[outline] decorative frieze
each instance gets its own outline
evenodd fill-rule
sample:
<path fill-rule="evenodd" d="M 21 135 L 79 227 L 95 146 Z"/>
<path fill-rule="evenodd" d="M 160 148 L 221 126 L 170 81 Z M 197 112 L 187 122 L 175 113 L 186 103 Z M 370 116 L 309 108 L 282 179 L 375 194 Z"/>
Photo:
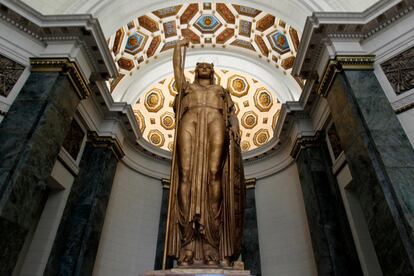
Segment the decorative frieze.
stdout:
<path fill-rule="evenodd" d="M 410 90 L 414 88 L 414 46 L 396 56 L 381 64 L 381 67 L 384 72 L 394 91 L 397 95 L 405 92 Z"/>
<path fill-rule="evenodd" d="M 7 97 L 25 69 L 25 67 L 18 63 L 0 54 L 0 96 Z"/>

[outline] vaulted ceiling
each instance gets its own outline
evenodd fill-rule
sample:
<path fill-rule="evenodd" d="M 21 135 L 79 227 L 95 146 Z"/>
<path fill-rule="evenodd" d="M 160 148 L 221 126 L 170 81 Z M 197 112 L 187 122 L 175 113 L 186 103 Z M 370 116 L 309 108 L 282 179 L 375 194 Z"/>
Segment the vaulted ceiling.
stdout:
<path fill-rule="evenodd" d="M 107 39 L 108 46 L 118 70 L 119 76 L 108 83 L 114 101 L 126 102 L 132 105 L 144 139 L 154 146 L 164 150 L 170 150 L 174 129 L 174 118 L 171 105 L 175 92 L 171 60 L 172 50 L 177 40 L 187 37 L 191 42 L 187 52 L 186 77 L 191 80 L 193 76 L 195 63 L 201 61 L 214 63 L 216 71 L 216 82 L 229 89 L 232 97 L 236 103 L 238 116 L 241 123 L 242 145 L 243 151 L 249 151 L 259 147 L 272 139 L 281 103 L 298 100 L 304 83 L 290 74 L 297 52 L 303 26 L 307 16 L 311 15 L 313 11 L 362 11 L 377 1 L 375 0 L 360 1 L 356 0 L 343 1 L 339 0 L 247 0 L 218 2 L 214 1 L 166 1 L 142 0 L 138 1 L 122 0 L 77 0 L 73 1 L 61 0 L 22 0 L 44 14 L 90 13 L 98 18 Z"/>

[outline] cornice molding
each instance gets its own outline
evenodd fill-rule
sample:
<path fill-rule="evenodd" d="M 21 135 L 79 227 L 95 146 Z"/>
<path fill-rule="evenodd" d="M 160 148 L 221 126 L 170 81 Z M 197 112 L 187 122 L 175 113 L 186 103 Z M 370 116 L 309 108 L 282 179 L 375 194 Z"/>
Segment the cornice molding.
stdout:
<path fill-rule="evenodd" d="M 118 160 L 122 159 L 125 154 L 122 148 L 117 139 L 112 138 L 114 137 L 106 136 L 98 136 L 98 135 L 95 131 L 92 131 L 88 132 L 88 140 L 93 146 L 97 147 L 110 148 L 114 153 Z"/>
<path fill-rule="evenodd" d="M 346 70 L 373 70 L 375 59 L 375 55 L 357 55 L 353 56 L 337 56 L 333 59 L 329 60 L 321 79 L 320 83 L 317 90 L 319 95 L 326 97 L 329 91 L 329 89 L 337 73 Z"/>
<path fill-rule="evenodd" d="M 256 187 L 257 179 L 255 178 L 249 178 L 251 179 L 246 179 L 245 181 L 246 189 L 255 189 Z"/>
<path fill-rule="evenodd" d="M 414 93 L 392 103 L 391 104 L 396 114 L 399 114 L 414 108 Z"/>
<path fill-rule="evenodd" d="M 84 99 L 88 98 L 91 94 L 91 90 L 87 82 L 81 73 L 79 67 L 75 62 L 71 61 L 67 58 L 30 58 L 31 70 L 33 72 L 58 72 L 62 74 L 67 76 L 74 88 L 80 99 Z"/>
<path fill-rule="evenodd" d="M 60 41 L 64 42 L 69 41 L 74 41 L 85 52 L 92 69 L 91 80 L 99 80 L 106 79 L 117 76 L 117 70 L 107 46 L 106 40 L 101 28 L 98 20 L 90 15 L 83 14 L 71 15 L 43 15 L 19 0 L 3 0 L 0 4 L 0 19 L 13 26 L 19 31 L 40 42 L 44 43 Z"/>
<path fill-rule="evenodd" d="M 315 135 L 313 136 L 305 136 L 299 137 L 297 138 L 290 154 L 291 154 L 292 158 L 296 160 L 300 153 L 303 149 L 312 147 L 316 147 L 320 146 L 323 140 L 324 135 L 324 131 L 317 131 Z"/>
<path fill-rule="evenodd" d="M 318 69 L 322 60 L 321 58 L 325 50 L 334 40 L 347 41 L 353 41 L 360 44 L 364 40 L 370 38 L 382 30 L 403 19 L 414 10 L 414 1 L 410 0 L 381 0 L 362 13 L 318 12 L 307 18 L 300 45 L 292 72 L 292 75 L 308 79 L 317 77 Z M 328 51 L 330 58 L 334 58 L 337 54 L 335 49 L 329 49 Z"/>
<path fill-rule="evenodd" d="M 171 181 L 169 180 L 171 179 L 162 178 L 161 181 L 162 188 L 165 189 L 169 190 Z"/>
<path fill-rule="evenodd" d="M 394 111 L 398 114 L 402 113 L 411 109 L 414 108 L 414 102 L 411 103 L 406 105 Z"/>

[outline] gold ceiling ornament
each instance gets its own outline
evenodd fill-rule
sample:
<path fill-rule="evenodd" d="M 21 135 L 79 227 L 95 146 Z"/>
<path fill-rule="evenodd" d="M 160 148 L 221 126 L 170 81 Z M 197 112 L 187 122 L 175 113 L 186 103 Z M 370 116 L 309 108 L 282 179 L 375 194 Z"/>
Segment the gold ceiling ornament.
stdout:
<path fill-rule="evenodd" d="M 173 145 L 174 145 L 172 141 L 168 143 L 168 150 L 171 151 L 173 150 Z"/>
<path fill-rule="evenodd" d="M 254 144 L 258 147 L 264 145 L 269 139 L 269 131 L 266 129 L 261 129 L 257 132 L 256 132 L 253 138 Z"/>
<path fill-rule="evenodd" d="M 164 98 L 165 100 L 163 93 L 160 89 L 154 88 L 148 92 L 147 93 L 145 97 L 144 103 L 147 110 L 151 112 L 156 112 L 160 110 L 163 106 L 164 102 Z"/>
<path fill-rule="evenodd" d="M 143 133 L 146 127 L 145 122 L 145 120 L 143 116 L 139 110 L 134 110 L 134 112 L 135 118 L 137 122 L 141 132 L 141 134 Z"/>
<path fill-rule="evenodd" d="M 239 83 L 240 85 L 239 89 L 245 93 L 244 96 L 238 97 L 230 94 L 234 103 L 234 109 L 240 123 L 240 133 L 241 141 L 245 141 L 249 143 L 249 147 L 242 148 L 243 151 L 248 151 L 257 148 L 260 143 L 254 142 L 254 137 L 257 132 L 263 129 L 267 129 L 269 140 L 272 136 L 275 123 L 278 117 L 277 113 L 279 112 L 281 105 L 278 101 L 275 93 L 258 81 L 243 73 L 216 68 L 215 73 L 215 77 L 216 81 L 220 80 L 221 86 L 226 87 L 230 80 L 242 79 L 243 83 Z M 157 81 L 146 90 L 133 107 L 134 111 L 142 115 L 141 117 L 136 117 L 138 121 L 141 120 L 142 124 L 138 122 L 139 125 L 144 127 L 142 133 L 142 137 L 152 144 L 158 146 L 164 150 L 170 151 L 169 143 L 172 142 L 174 136 L 175 114 L 173 108 L 173 103 L 177 92 L 174 87 L 174 76 L 172 74 L 164 79 Z M 165 143 L 153 143 L 148 136 L 151 130 L 157 130 L 161 132 L 165 140 Z M 191 69 L 185 72 L 186 79 L 191 82 L 194 78 L 194 71 Z M 248 86 L 248 91 L 243 91 L 247 88 Z M 162 100 L 162 105 L 159 104 Z"/>
<path fill-rule="evenodd" d="M 176 96 L 178 93 L 175 81 L 175 78 L 172 78 L 169 83 L 168 85 L 168 89 L 170 93 L 172 96 Z"/>
<path fill-rule="evenodd" d="M 272 129 L 275 129 L 276 127 L 276 125 L 280 115 L 280 109 L 273 115 L 272 124 Z"/>
<path fill-rule="evenodd" d="M 149 131 L 148 136 L 148 140 L 154 145 L 158 147 L 162 147 L 163 146 L 165 142 L 165 138 L 162 132 L 156 129 L 152 129 L 154 130 Z"/>
<path fill-rule="evenodd" d="M 272 96 L 271 96 L 270 92 L 267 91 L 266 88 L 261 88 L 257 89 L 254 96 L 254 100 L 255 104 L 260 111 L 265 112 L 269 111 L 273 104 Z"/>
<path fill-rule="evenodd" d="M 258 118 L 257 114 L 253 111 L 249 111 L 245 113 L 244 113 L 242 117 L 241 122 L 242 126 L 246 128 L 246 129 L 250 129 L 254 128 L 257 124 L 258 122 Z"/>
<path fill-rule="evenodd" d="M 215 84 L 221 84 L 221 79 L 220 75 L 216 72 L 215 71 L 214 78 Z"/>
<path fill-rule="evenodd" d="M 175 120 L 174 115 L 175 117 L 174 113 L 170 112 L 165 112 L 161 115 L 160 120 L 161 124 L 165 129 L 169 130 L 174 129 L 175 125 Z"/>
<path fill-rule="evenodd" d="M 241 150 L 244 152 L 248 151 L 250 148 L 250 143 L 247 141 L 242 141 L 241 144 Z"/>
<path fill-rule="evenodd" d="M 234 106 L 236 115 L 238 115 L 240 111 L 239 104 L 236 102 L 234 102 Z"/>
<path fill-rule="evenodd" d="M 229 78 L 227 88 L 233 96 L 240 97 L 246 96 L 250 88 L 250 86 L 246 78 L 240 75 L 236 74 Z"/>

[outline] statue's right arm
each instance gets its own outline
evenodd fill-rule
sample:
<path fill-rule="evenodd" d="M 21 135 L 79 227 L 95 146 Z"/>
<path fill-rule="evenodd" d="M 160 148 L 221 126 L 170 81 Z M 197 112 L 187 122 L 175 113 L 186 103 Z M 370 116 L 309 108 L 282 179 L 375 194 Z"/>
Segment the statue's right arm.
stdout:
<path fill-rule="evenodd" d="M 177 89 L 177 91 L 181 91 L 182 87 L 185 83 L 186 80 L 182 66 L 182 60 L 181 47 L 186 46 L 188 45 L 188 41 L 187 39 L 183 39 L 183 40 L 178 41 L 174 49 L 173 56 L 173 64 L 175 81 Z"/>

